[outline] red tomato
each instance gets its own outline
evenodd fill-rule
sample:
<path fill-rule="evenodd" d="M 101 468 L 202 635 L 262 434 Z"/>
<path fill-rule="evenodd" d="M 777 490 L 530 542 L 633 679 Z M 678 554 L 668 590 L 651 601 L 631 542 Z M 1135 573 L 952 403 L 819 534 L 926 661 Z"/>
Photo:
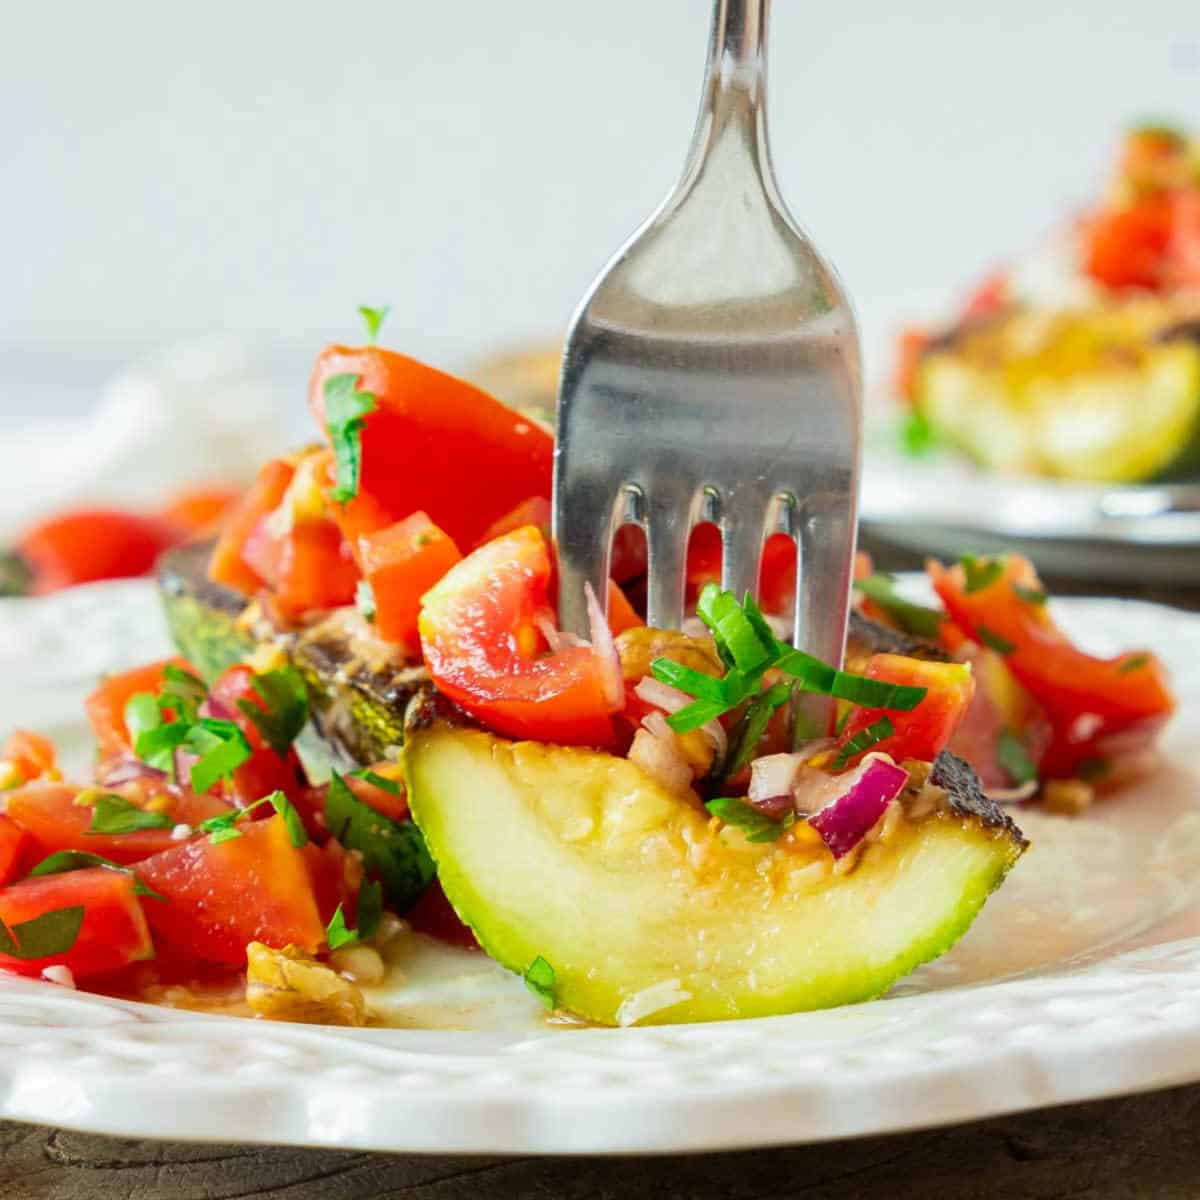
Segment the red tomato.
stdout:
<path fill-rule="evenodd" d="M 776 614 L 790 612 L 794 604 L 797 564 L 795 543 L 786 535 L 774 534 L 764 543 L 759 575 L 759 600 L 763 610 Z M 687 580 L 689 597 L 694 599 L 708 582 L 721 582 L 722 539 L 718 527 L 711 523 L 702 523 L 693 529 L 689 542 L 687 561 Z"/>
<path fill-rule="evenodd" d="M 93 581 L 146 575 L 151 571 L 160 555 L 180 540 L 175 527 L 160 518 L 118 510 L 97 509 L 70 512 L 43 522 L 26 531 L 13 548 L 32 568 L 34 594 L 42 594 Z"/>
<path fill-rule="evenodd" d="M 265 581 L 242 557 L 247 542 L 262 518 L 274 511 L 281 503 L 295 473 L 294 466 L 282 460 L 269 460 L 260 468 L 256 480 L 227 515 L 209 564 L 209 579 L 251 596 L 262 587 Z"/>
<path fill-rule="evenodd" d="M 135 881 L 127 874 L 102 867 L 25 880 L 0 890 L 0 918 L 9 929 L 54 911 L 80 906 L 84 909 L 83 922 L 73 945 L 64 952 L 31 960 L 15 958 L 0 953 L 0 966 L 21 974 L 36 976 L 49 966 L 66 965 L 78 979 L 114 970 L 153 956 L 154 950 L 142 908 L 133 890 Z"/>
<path fill-rule="evenodd" d="M 98 745 L 101 758 L 115 757 L 129 754 L 132 750 L 129 732 L 125 722 L 125 710 L 129 700 L 135 694 L 147 692 L 157 695 L 161 691 L 164 681 L 164 670 L 167 665 L 174 665 L 193 674 L 196 670 L 181 657 L 153 663 L 119 674 L 106 677 L 85 702 L 85 709 Z"/>
<path fill-rule="evenodd" d="M 147 900 L 146 913 L 155 935 L 205 960 L 237 966 L 245 965 L 247 943 L 257 940 L 277 949 L 293 944 L 311 955 L 324 945 L 325 935 L 304 855 L 291 842 L 281 816 L 241 824 L 241 836 L 215 845 L 207 835 L 195 838 L 140 863 L 138 873 L 147 884 L 168 899 L 164 902 Z"/>
<path fill-rule="evenodd" d="M 338 905 L 342 906 L 344 918 L 348 926 L 354 927 L 357 915 L 357 897 L 363 881 L 362 857 L 347 851 L 334 839 L 330 839 L 322 847 L 310 842 L 301 850 L 322 925 L 327 927 Z"/>
<path fill-rule="evenodd" d="M 325 431 L 325 382 L 344 373 L 358 377 L 358 389 L 376 396 L 376 408 L 366 416 L 362 435 L 361 495 L 344 507 L 343 526 L 351 541 L 422 509 L 460 546 L 474 546 L 491 523 L 529 496 L 550 496 L 554 440 L 547 431 L 472 385 L 399 354 L 373 346 L 356 349 L 336 345 L 326 348 L 317 359 L 310 388 L 310 405 L 320 428 Z"/>
<path fill-rule="evenodd" d="M 405 914 L 405 918 L 414 930 L 449 944 L 468 949 L 479 949 L 479 944 L 472 930 L 461 921 L 447 899 L 439 882 L 435 879 L 425 890 L 415 904 Z"/>
<path fill-rule="evenodd" d="M 20 873 L 23 860 L 23 854 L 28 844 L 28 840 L 24 831 L 5 815 L 0 815 L 0 887 L 7 885 Z"/>
<path fill-rule="evenodd" d="M 1002 309 L 1008 303 L 1009 285 L 1009 272 L 1001 267 L 988 275 L 969 297 L 962 311 L 962 317 L 964 321 L 980 320 L 990 316 Z"/>
<path fill-rule="evenodd" d="M 879 709 L 857 708 L 853 710 L 838 740 L 838 749 L 877 721 L 887 718 L 895 729 L 893 735 L 874 744 L 864 753 L 879 752 L 888 754 L 898 762 L 904 759 L 931 761 L 945 748 L 967 711 L 974 693 L 975 685 L 970 667 L 964 664 L 931 662 L 890 654 L 877 654 L 869 659 L 863 674 L 872 679 L 927 689 L 927 695 L 913 710 L 906 712 Z M 862 758 L 860 753 L 847 760 L 851 765 Z"/>
<path fill-rule="evenodd" d="M 360 573 L 350 548 L 338 526 L 331 519 L 297 522 L 282 540 L 274 596 L 280 611 L 289 618 L 297 618 L 307 613 L 353 604 Z"/>
<path fill-rule="evenodd" d="M 355 797 L 378 813 L 396 822 L 409 821 L 410 812 L 402 780 L 398 774 L 396 764 L 384 763 L 369 769 L 374 773 L 396 784 L 400 788 L 397 795 L 356 774 L 344 775 L 344 781 Z"/>
<path fill-rule="evenodd" d="M 195 825 L 201 821 L 228 811 L 229 806 L 217 797 L 186 792 L 161 792 L 148 803 L 151 810 L 164 812 L 172 822 L 166 827 L 118 834 L 93 834 L 88 832 L 93 818 L 91 805 L 76 803 L 82 789 L 61 784 L 36 783 L 8 794 L 8 817 L 27 832 L 41 851 L 39 858 L 61 850 L 81 850 L 95 853 L 123 864 L 136 862 L 179 844 L 172 838 L 172 829 L 179 824 Z M 113 790 L 138 807 L 148 807 L 140 793 L 133 789 Z"/>
<path fill-rule="evenodd" d="M 244 807 L 277 790 L 283 791 L 293 801 L 308 784 L 294 748 L 282 757 L 266 742 L 253 722 L 241 709 L 240 702 L 245 702 L 264 712 L 268 708 L 254 687 L 255 674 L 249 667 L 238 665 L 226 670 L 213 685 L 202 711 L 208 715 L 234 721 L 245 735 L 252 751 L 251 758 L 234 770 L 231 782 L 223 785 L 229 798 L 239 807 Z"/>
<path fill-rule="evenodd" d="M 922 358 L 931 340 L 929 332 L 920 328 L 909 328 L 901 331 L 897 347 L 897 354 L 892 376 L 892 394 L 902 400 L 911 402 L 914 396 L 917 372 Z"/>
<path fill-rule="evenodd" d="M 419 649 L 418 620 L 422 598 L 462 557 L 457 545 L 422 510 L 391 526 L 372 534 L 363 535 L 358 542 L 358 560 L 371 587 L 375 603 L 375 625 L 380 637 L 405 647 L 411 654 Z"/>
<path fill-rule="evenodd" d="M 608 745 L 613 739 L 612 716 L 622 705 L 610 690 L 605 663 L 590 646 L 569 646 L 549 653 L 538 621 L 554 618 L 547 599 L 552 566 L 544 535 L 531 525 L 481 546 L 459 564 L 425 597 L 420 619 L 421 646 L 433 680 L 441 691 L 496 731 L 513 736 L 566 744 Z"/>
<path fill-rule="evenodd" d="M 242 494 L 242 488 L 228 486 L 207 486 L 181 490 L 174 495 L 160 515 L 178 531 L 181 536 L 190 539 L 206 538 L 217 532 L 223 520 L 233 509 Z"/>
<path fill-rule="evenodd" d="M 494 522 L 479 539 L 478 546 L 528 525 L 536 526 L 549 542 L 551 538 L 552 516 L 552 505 L 550 500 L 543 496 L 534 496 L 524 500 Z"/>
<path fill-rule="evenodd" d="M 968 593 L 962 565 L 946 568 L 933 561 L 927 565 L 934 587 L 957 625 L 976 642 L 1003 648 L 1007 668 L 1043 708 L 1054 736 L 1039 768 L 1049 777 L 1069 776 L 1084 760 L 1105 758 L 1106 742 L 1122 734 L 1122 754 L 1153 737 L 1175 707 L 1163 667 L 1152 654 L 1130 651 L 1111 659 L 1096 658 L 1079 651 L 1052 621 L 1045 604 L 1030 602 L 1014 589 L 1041 592 L 1041 585 L 1031 564 L 1019 555 L 1008 555 L 1003 572 L 989 584 Z"/>
<path fill-rule="evenodd" d="M 614 581 L 610 579 L 608 589 L 607 621 L 612 634 L 616 636 L 628 629 L 643 626 L 644 622 L 630 603 L 624 592 Z"/>
<path fill-rule="evenodd" d="M 55 747 L 50 740 L 35 732 L 17 729 L 13 731 L 0 749 L 0 790 L 42 778 L 59 779 L 60 775 L 57 766 Z"/>
<path fill-rule="evenodd" d="M 1083 233 L 1085 273 L 1103 285 L 1116 289 L 1136 288 L 1160 289 L 1166 281 L 1168 253 L 1172 237 L 1173 211 L 1170 194 L 1156 193 L 1143 197 L 1128 208 L 1104 210 L 1085 221 Z"/>

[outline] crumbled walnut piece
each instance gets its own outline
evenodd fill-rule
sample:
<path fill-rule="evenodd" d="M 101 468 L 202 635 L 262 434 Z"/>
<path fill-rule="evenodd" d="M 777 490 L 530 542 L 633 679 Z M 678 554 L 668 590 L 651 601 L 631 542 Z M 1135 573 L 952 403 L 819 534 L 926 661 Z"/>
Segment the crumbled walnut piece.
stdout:
<path fill-rule="evenodd" d="M 359 989 L 328 966 L 318 962 L 293 945 L 277 951 L 257 941 L 247 945 L 247 1003 L 256 1016 L 293 1022 L 350 1026 L 361 1026 L 367 1023 L 366 1003 Z"/>
<path fill-rule="evenodd" d="M 1091 806 L 1095 797 L 1094 787 L 1081 779 L 1047 780 L 1042 789 L 1042 800 L 1047 811 L 1066 816 L 1078 815 Z"/>
<path fill-rule="evenodd" d="M 622 666 L 623 677 L 628 682 L 636 682 L 651 673 L 651 665 L 656 658 L 667 658 L 690 668 L 715 677 L 724 675 L 724 668 L 711 638 L 690 636 L 677 631 L 655 629 L 648 627 L 635 627 L 620 634 L 615 641 Z"/>

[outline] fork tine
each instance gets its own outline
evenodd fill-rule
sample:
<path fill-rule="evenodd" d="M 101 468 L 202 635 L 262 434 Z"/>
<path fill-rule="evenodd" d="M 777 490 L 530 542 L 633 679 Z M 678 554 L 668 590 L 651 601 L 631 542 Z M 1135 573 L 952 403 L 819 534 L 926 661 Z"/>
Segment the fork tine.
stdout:
<path fill-rule="evenodd" d="M 614 505 L 595 504 L 591 497 L 572 496 L 568 491 L 554 507 L 554 534 L 558 559 L 560 624 L 563 629 L 585 637 L 590 627 L 585 585 L 590 585 L 603 610 L 607 611 L 607 583 L 615 516 Z"/>
<path fill-rule="evenodd" d="M 757 597 L 764 533 L 764 505 L 757 500 L 738 496 L 728 507 L 720 524 L 723 539 L 722 556 L 722 587 L 734 593 L 740 600 L 747 592 Z"/>
<path fill-rule="evenodd" d="M 652 628 L 679 629 L 683 624 L 687 544 L 696 513 L 695 498 L 687 495 L 686 489 L 674 485 L 654 489 L 647 499 L 646 524 L 648 559 L 647 621 Z"/>

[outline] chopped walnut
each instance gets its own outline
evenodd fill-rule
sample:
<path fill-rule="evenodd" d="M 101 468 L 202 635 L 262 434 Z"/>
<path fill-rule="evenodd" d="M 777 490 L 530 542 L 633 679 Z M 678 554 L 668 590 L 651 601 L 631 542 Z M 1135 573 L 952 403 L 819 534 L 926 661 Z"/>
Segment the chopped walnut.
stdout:
<path fill-rule="evenodd" d="M 368 1012 L 360 989 L 329 967 L 317 961 L 293 945 L 277 951 L 257 941 L 247 945 L 247 1003 L 256 1016 L 293 1022 L 350 1026 L 361 1026 L 367 1024 Z"/>
<path fill-rule="evenodd" d="M 655 629 L 648 627 L 636 627 L 622 632 L 615 641 L 622 666 L 623 677 L 628 682 L 636 682 L 651 673 L 651 665 L 656 658 L 664 657 L 693 669 L 715 677 L 724 675 L 724 668 L 711 638 L 690 636 L 677 631 Z"/>
<path fill-rule="evenodd" d="M 1070 816 L 1078 815 L 1090 807 L 1095 797 L 1095 791 L 1091 784 L 1079 779 L 1067 779 L 1063 780 L 1049 780 L 1044 783 L 1042 790 L 1042 800 L 1047 811 L 1061 815 Z"/>

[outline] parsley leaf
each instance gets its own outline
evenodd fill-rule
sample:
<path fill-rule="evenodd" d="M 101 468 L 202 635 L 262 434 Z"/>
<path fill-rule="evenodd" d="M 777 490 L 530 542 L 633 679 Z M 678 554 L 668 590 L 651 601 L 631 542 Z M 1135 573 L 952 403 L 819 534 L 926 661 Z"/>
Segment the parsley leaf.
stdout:
<path fill-rule="evenodd" d="M 132 876 L 134 893 L 166 902 L 166 898 L 148 885 L 137 875 L 135 870 L 93 853 L 77 850 L 63 850 L 50 855 L 37 864 L 29 873 L 29 878 L 69 872 L 97 867 L 114 870 Z"/>
<path fill-rule="evenodd" d="M 296 848 L 302 848 L 309 840 L 299 813 L 283 791 L 277 790 L 240 809 L 233 809 L 202 821 L 196 827 L 200 832 L 208 834 L 211 843 L 215 845 L 241 837 L 243 832 L 236 825 L 263 804 L 270 804 L 283 820 L 291 842 Z"/>
<path fill-rule="evenodd" d="M 376 408 L 377 398 L 373 393 L 357 390 L 358 376 L 350 372 L 329 377 L 324 386 L 327 429 L 335 455 L 336 485 L 329 494 L 336 500 L 345 503 L 355 498 L 359 490 L 362 451 L 361 436 L 366 416 Z"/>
<path fill-rule="evenodd" d="M 339 903 L 326 929 L 326 939 L 331 950 L 371 939 L 377 931 L 382 914 L 382 887 L 377 882 L 365 881 L 360 888 L 357 901 L 358 928 L 351 928 L 346 925 L 343 906 Z"/>
<path fill-rule="evenodd" d="M 528 990 L 539 999 L 547 1010 L 552 1010 L 556 1007 L 555 988 L 555 971 L 551 964 L 543 957 L 538 955 L 523 973 L 523 979 Z"/>
<path fill-rule="evenodd" d="M 1021 786 L 1037 780 L 1038 774 L 1036 765 L 1030 758 L 1023 739 L 1009 730 L 1004 728 L 999 737 L 997 747 L 997 757 L 1000 765 L 1016 786 Z"/>
<path fill-rule="evenodd" d="M 1011 588 L 1019 598 L 1027 603 L 1042 607 L 1048 603 L 1048 596 L 1046 592 L 1039 589 L 1026 587 L 1022 585 L 1014 583 Z"/>
<path fill-rule="evenodd" d="M 384 306 L 380 308 L 374 308 L 363 305 L 357 309 L 365 324 L 369 343 L 374 345 L 377 341 L 380 330 L 390 311 L 390 306 Z"/>
<path fill-rule="evenodd" d="M 398 781 L 383 776 L 368 768 L 362 768 L 351 773 L 354 777 L 359 778 L 393 796 L 398 797 L 404 795 L 404 788 Z"/>
<path fill-rule="evenodd" d="M 208 693 L 204 683 L 196 676 L 173 663 L 167 663 L 163 670 L 164 681 L 158 700 L 160 710 L 168 709 L 175 714 L 175 719 L 191 724 L 197 719 L 199 707 L 207 697 Z"/>
<path fill-rule="evenodd" d="M 730 742 L 729 757 L 723 769 L 723 777 L 727 779 L 745 767 L 752 759 L 773 715 L 792 695 L 791 687 L 784 684 L 776 684 L 755 697 L 747 706 L 734 729 Z"/>
<path fill-rule="evenodd" d="M 92 819 L 86 833 L 90 835 L 120 835 L 144 830 L 170 828 L 174 823 L 167 813 L 141 809 L 120 795 L 109 793 L 100 793 L 92 804 Z"/>
<path fill-rule="evenodd" d="M 976 626 L 976 636 L 982 644 L 1002 655 L 1006 656 L 1014 652 L 1016 648 L 1015 644 L 981 624 Z"/>
<path fill-rule="evenodd" d="M 30 920 L 9 926 L 0 921 L 0 953 L 20 960 L 34 960 L 66 953 L 74 946 L 83 923 L 85 910 L 82 904 L 45 912 Z"/>
<path fill-rule="evenodd" d="M 326 941 L 331 951 L 356 943 L 360 939 L 357 931 L 347 926 L 343 910 L 343 905 L 339 902 L 326 928 Z"/>
<path fill-rule="evenodd" d="M 932 639 L 937 638 L 946 616 L 940 611 L 905 600 L 896 591 L 892 580 L 880 574 L 875 574 L 855 581 L 854 587 L 873 602 L 905 632 L 918 636 Z"/>
<path fill-rule="evenodd" d="M 969 595 L 984 590 L 1001 578 L 1006 567 L 1003 558 L 979 558 L 972 554 L 963 554 L 959 560 L 964 569 L 965 581 L 965 593 Z"/>
<path fill-rule="evenodd" d="M 723 797 L 708 801 L 705 806 L 710 814 L 719 818 L 724 824 L 741 829 L 749 843 L 763 843 L 775 841 L 795 822 L 795 812 L 789 813 L 781 820 L 777 820 L 761 812 L 742 799 Z"/>
<path fill-rule="evenodd" d="M 1117 673 L 1122 675 L 1145 667 L 1150 661 L 1150 655 L 1146 653 L 1137 653 L 1121 661 L 1117 668 Z"/>
<path fill-rule="evenodd" d="M 937 449 L 941 440 L 935 427 L 923 413 L 913 411 L 907 415 L 898 428 L 899 445 L 902 452 L 911 457 L 924 457 Z"/>
<path fill-rule="evenodd" d="M 890 718 L 882 717 L 856 734 L 841 747 L 832 765 L 834 771 L 840 770 L 846 766 L 850 759 L 861 754 L 895 734 L 895 728 Z"/>
<path fill-rule="evenodd" d="M 280 669 L 255 676 L 252 683 L 253 689 L 267 707 L 265 709 L 246 699 L 237 701 L 239 710 L 250 720 L 272 750 L 281 757 L 286 757 L 291 746 L 307 724 L 309 713 L 308 691 L 303 677 L 295 667 L 289 665 Z"/>
<path fill-rule="evenodd" d="M 213 718 L 201 718 L 197 723 L 187 728 L 185 742 L 187 748 L 200 756 L 190 769 L 191 788 L 198 793 L 207 792 L 222 780 L 231 778 L 234 771 L 252 757 L 252 750 L 242 730 L 234 722 Z"/>

